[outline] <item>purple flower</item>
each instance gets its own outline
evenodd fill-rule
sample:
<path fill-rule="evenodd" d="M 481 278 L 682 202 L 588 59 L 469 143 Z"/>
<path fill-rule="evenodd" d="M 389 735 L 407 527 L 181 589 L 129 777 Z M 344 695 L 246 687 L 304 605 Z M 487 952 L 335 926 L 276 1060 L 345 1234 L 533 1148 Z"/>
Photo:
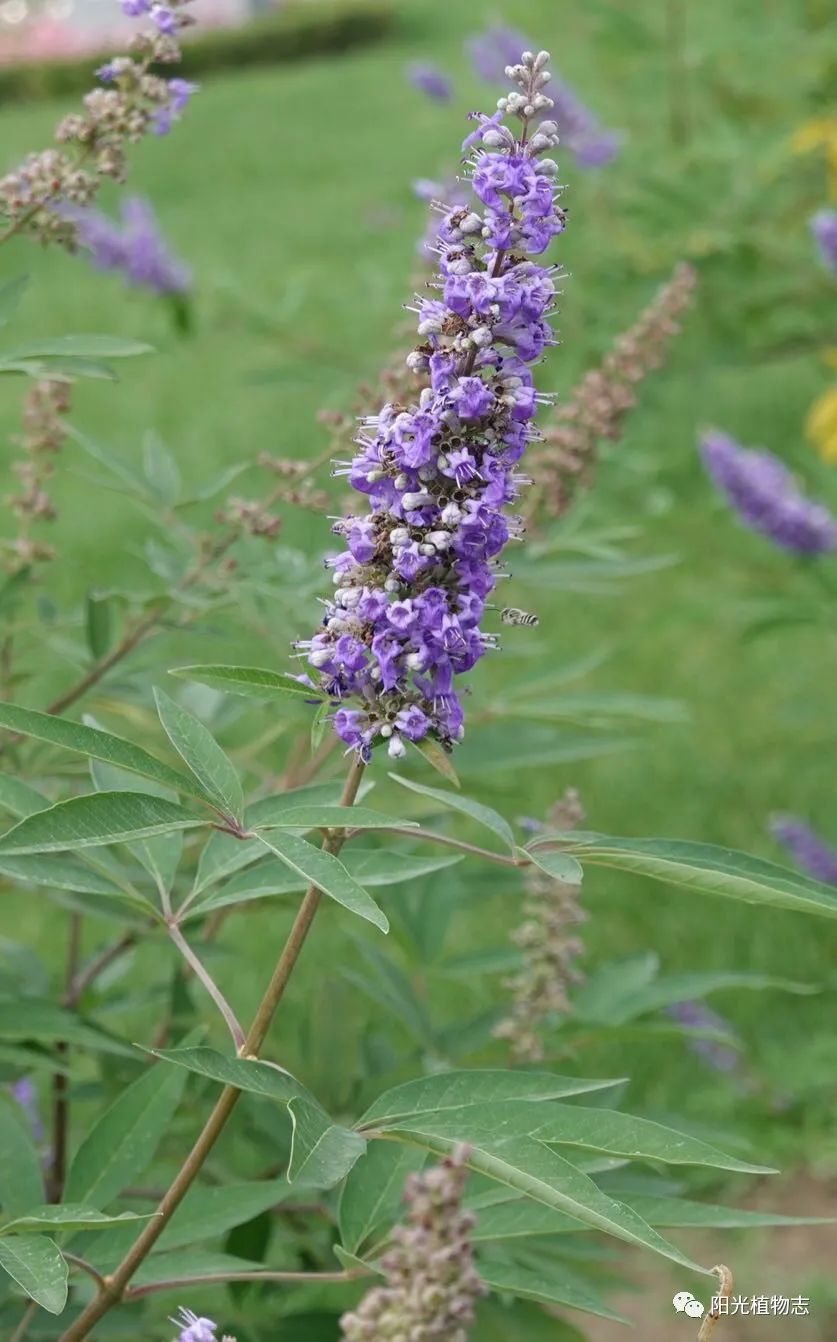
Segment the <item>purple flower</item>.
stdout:
<path fill-rule="evenodd" d="M 40 1143 L 44 1138 L 45 1132 L 38 1102 L 37 1091 L 33 1081 L 29 1076 L 21 1078 L 10 1085 L 10 1093 L 21 1109 L 26 1119 L 33 1139 L 36 1143 Z"/>
<path fill-rule="evenodd" d="M 702 1003 L 691 1000 L 673 1004 L 666 1008 L 666 1013 L 679 1023 L 692 1030 L 711 1030 L 730 1034 L 729 1024 L 719 1015 Z M 739 1055 L 735 1050 L 710 1039 L 695 1038 L 689 1042 L 689 1048 L 715 1070 L 729 1074 L 736 1072 L 740 1065 Z"/>
<path fill-rule="evenodd" d="M 468 163 L 469 196 L 443 213 L 435 245 L 439 273 L 430 293 L 415 300 L 420 343 L 407 358 L 409 367 L 431 379 L 414 406 L 387 404 L 361 424 L 356 455 L 337 469 L 367 501 L 367 516 L 341 518 L 334 527 L 348 548 L 328 561 L 336 589 L 319 630 L 299 645 L 335 706 L 334 727 L 346 745 L 368 759 L 374 744 L 385 740 L 394 759 L 405 754 L 405 743 L 432 735 L 448 750 L 464 735 L 464 717 L 455 678 L 469 671 L 497 639 L 479 627 L 487 598 L 498 580 L 499 554 L 510 539 L 521 535 L 520 519 L 505 514 L 525 480 L 515 468 L 527 444 L 540 436 L 533 423 L 539 402 L 530 368 L 550 338 L 547 321 L 555 302 L 555 267 L 534 261 L 565 226 L 555 187 L 555 164 L 538 156 L 555 145 L 554 125 L 543 121 L 535 138 L 518 137 L 494 120 Z M 548 56 L 542 52 L 517 71 L 518 105 L 546 110 L 550 100 L 539 92 Z"/>
<path fill-rule="evenodd" d="M 703 435 L 700 446 L 701 455 L 712 479 L 749 528 L 764 535 L 779 547 L 798 554 L 816 555 L 837 548 L 837 521 L 825 507 L 808 499 L 797 486 L 790 472 L 779 459 L 767 451 L 744 448 L 729 436 L 716 430 Z"/>
<path fill-rule="evenodd" d="M 129 17 L 139 17 L 149 12 L 151 8 L 151 0 L 121 0 L 121 6 L 124 14 Z"/>
<path fill-rule="evenodd" d="M 818 247 L 823 264 L 832 271 L 837 271 L 837 209 L 822 209 L 812 217 L 810 227 Z"/>
<path fill-rule="evenodd" d="M 453 90 L 451 82 L 447 76 L 436 66 L 426 63 L 413 63 L 408 67 L 407 74 L 410 84 L 433 100 L 447 102 L 452 96 Z"/>
<path fill-rule="evenodd" d="M 168 86 L 170 97 L 169 103 L 160 107 L 153 117 L 153 125 L 154 133 L 158 135 L 165 135 L 169 133 L 173 125 L 180 117 L 194 93 L 198 91 L 199 86 L 181 78 L 174 78 L 168 81 Z"/>
<path fill-rule="evenodd" d="M 210 1319 L 197 1316 L 192 1310 L 181 1307 L 178 1312 L 178 1316 L 169 1320 L 180 1330 L 176 1342 L 219 1342 L 216 1333 L 218 1325 Z M 220 1342 L 236 1342 L 233 1338 L 226 1336 Z"/>
<path fill-rule="evenodd" d="M 803 819 L 789 815 L 778 815 L 770 821 L 770 831 L 803 871 L 818 880 L 827 884 L 837 885 L 837 850 L 824 842 Z"/>
<path fill-rule="evenodd" d="M 128 197 L 121 203 L 122 224 L 93 209 L 80 209 L 73 212 L 81 245 L 88 250 L 92 264 L 101 270 L 119 272 L 134 287 L 147 288 L 160 295 L 183 294 L 190 289 L 192 282 L 191 271 L 169 249 L 161 233 L 150 202 L 138 197 Z"/>
<path fill-rule="evenodd" d="M 554 77 L 541 90 L 554 102 L 548 116 L 556 123 L 561 142 L 571 150 L 578 165 L 583 168 L 597 168 L 611 162 L 618 154 L 622 141 L 620 133 L 602 128 L 594 114 L 564 81 Z M 522 49 L 532 49 L 532 44 L 517 30 L 500 25 L 495 25 L 467 39 L 466 46 L 476 73 L 487 83 L 497 85 L 506 81 L 506 67 L 518 63 Z M 482 126 L 473 136 L 481 136 L 486 128 Z"/>

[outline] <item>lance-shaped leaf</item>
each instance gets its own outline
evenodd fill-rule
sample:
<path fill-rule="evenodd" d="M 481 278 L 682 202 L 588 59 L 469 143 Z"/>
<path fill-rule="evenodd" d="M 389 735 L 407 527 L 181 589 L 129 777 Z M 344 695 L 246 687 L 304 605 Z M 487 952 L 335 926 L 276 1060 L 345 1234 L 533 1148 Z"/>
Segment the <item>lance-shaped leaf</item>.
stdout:
<path fill-rule="evenodd" d="M 681 840 L 617 838 L 589 833 L 552 835 L 550 843 L 561 842 L 585 863 L 617 868 L 706 893 L 745 902 L 807 912 L 833 918 L 837 917 L 837 897 L 833 888 L 775 864 L 732 849 Z"/>
<path fill-rule="evenodd" d="M 21 780 L 8 775 L 0 775 L 0 806 L 17 818 L 24 818 L 50 806 L 50 800 Z"/>
<path fill-rule="evenodd" d="M 358 884 L 339 860 L 327 851 L 315 847 L 296 835 L 280 831 L 271 833 L 269 837 L 263 834 L 259 836 L 262 843 L 292 870 L 347 909 L 370 922 L 386 933 L 389 929 L 389 923 L 383 912 L 369 894 Z"/>
<path fill-rule="evenodd" d="M 389 776 L 402 786 L 414 792 L 427 797 L 450 809 L 458 811 L 466 815 L 491 831 L 514 853 L 515 843 L 514 835 L 508 822 L 493 809 L 460 794 L 430 787 L 393 772 Z"/>
<path fill-rule="evenodd" d="M 561 1076 L 533 1071 L 522 1072 L 474 1069 L 439 1073 L 407 1082 L 383 1093 L 367 1110 L 357 1126 L 361 1128 L 384 1126 L 401 1119 L 430 1112 L 434 1113 L 474 1106 L 488 1106 L 511 1101 L 542 1102 L 623 1086 L 624 1079 L 591 1079 Z M 531 1110 L 532 1126 L 538 1123 L 537 1110 Z"/>
<path fill-rule="evenodd" d="M 615 973 L 607 974 L 608 966 L 603 966 L 601 973 L 594 974 L 583 984 L 574 997 L 573 1007 L 576 1018 L 594 1023 L 618 1026 L 671 1004 L 696 1000 L 725 989 L 773 990 L 805 995 L 818 992 L 818 987 L 767 975 L 733 971 L 710 971 L 665 975 L 646 983 L 632 983 L 629 978 L 621 979 Z"/>
<path fill-rule="evenodd" d="M 380 812 L 361 806 L 317 805 L 290 805 L 286 811 L 276 810 L 268 821 L 252 826 L 257 831 L 281 828 L 307 830 L 317 829 L 385 830 L 395 828 L 419 828 L 417 822 L 388 816 Z"/>
<path fill-rule="evenodd" d="M 288 1180 L 292 1183 L 301 1182 L 320 1189 L 330 1189 L 342 1181 L 365 1150 L 366 1142 L 358 1133 L 335 1124 L 317 1102 L 306 1096 L 292 1098 L 288 1105 L 293 1125 L 292 1149 L 288 1169 Z"/>
<path fill-rule="evenodd" d="M 462 1109 L 463 1119 L 457 1126 L 458 1136 L 453 1140 L 434 1131 L 437 1124 L 431 1120 L 423 1126 L 418 1118 L 411 1123 L 387 1128 L 393 1135 L 420 1145 L 438 1154 L 450 1154 L 464 1143 L 469 1147 L 468 1164 L 474 1171 L 548 1206 L 571 1215 L 590 1226 L 631 1244 L 647 1248 L 691 1270 L 708 1274 L 711 1270 L 695 1263 L 657 1233 L 631 1209 L 605 1195 L 589 1176 L 558 1154 L 554 1149 L 533 1138 L 495 1128 L 486 1138 L 486 1122 L 471 1122 L 468 1115 L 477 1111 Z"/>
<path fill-rule="evenodd" d="M 537 1270 L 517 1263 L 501 1262 L 480 1258 L 477 1264 L 479 1276 L 491 1290 L 546 1304 L 565 1306 L 621 1323 L 629 1322 L 626 1318 L 612 1310 L 584 1278 L 565 1267 L 551 1262 L 547 1268 Z"/>
<path fill-rule="evenodd" d="M 139 1267 L 133 1279 L 134 1285 L 143 1286 L 180 1281 L 184 1279 L 197 1284 L 202 1277 L 213 1277 L 216 1285 L 219 1275 L 226 1278 L 237 1272 L 248 1272 L 264 1270 L 264 1263 L 240 1258 L 218 1251 L 188 1249 L 183 1251 L 153 1254 Z"/>
<path fill-rule="evenodd" d="M 135 357 L 153 352 L 153 347 L 145 343 L 117 336 L 93 334 L 79 334 L 62 336 L 33 342 L 8 353 L 7 357 L 16 358 L 66 357 L 87 359 Z"/>
<path fill-rule="evenodd" d="M 776 1173 L 775 1169 L 745 1162 L 727 1154 L 702 1141 L 654 1122 L 617 1111 L 556 1103 L 545 1104 L 542 1109 L 521 1101 L 506 1101 L 483 1106 L 450 1109 L 397 1120 L 399 1127 L 405 1131 L 413 1127 L 450 1138 L 464 1126 L 471 1133 L 479 1133 L 479 1140 L 490 1141 L 494 1133 L 506 1135 L 516 1133 L 552 1145 L 568 1146 L 629 1159 L 659 1161 L 666 1164 L 700 1166 L 754 1174 Z"/>
<path fill-rule="evenodd" d="M 45 1236 L 33 1236 L 0 1238 L 0 1267 L 13 1278 L 28 1296 L 49 1313 L 56 1315 L 62 1312 L 66 1303 L 68 1291 L 68 1269 L 65 1260 L 53 1242 Z"/>
<path fill-rule="evenodd" d="M 262 700 L 291 696 L 301 700 L 320 700 L 323 692 L 315 688 L 306 686 L 291 675 L 267 669 L 229 665 L 205 665 L 175 668 L 169 671 L 171 675 L 204 684 L 229 693 L 244 697 Z"/>
<path fill-rule="evenodd" d="M 405 1183 L 408 1175 L 421 1169 L 427 1159 L 426 1152 L 416 1147 L 393 1142 L 371 1141 L 349 1174 L 341 1194 L 339 1206 L 339 1226 L 343 1246 L 350 1253 L 356 1253 L 364 1247 L 372 1236 L 393 1224 L 402 1208 Z"/>
<path fill-rule="evenodd" d="M 53 1205 L 35 1206 L 26 1215 L 18 1217 L 0 1227 L 0 1236 L 12 1234 L 24 1234 L 65 1231 L 98 1231 L 107 1226 L 120 1225 L 127 1222 L 131 1227 L 135 1222 L 149 1220 L 154 1213 L 142 1214 L 126 1211 L 112 1216 L 89 1207 L 73 1204 Z"/>
<path fill-rule="evenodd" d="M 826 1218 L 785 1216 L 777 1213 L 729 1208 L 677 1198 L 667 1198 L 642 1195 L 632 1195 L 630 1201 L 635 1210 L 652 1225 L 675 1228 L 703 1228 L 724 1229 L 831 1224 L 837 1223 L 837 1217 Z"/>
<path fill-rule="evenodd" d="M 187 1077 L 178 1070 L 155 1066 L 145 1072 L 124 1091 L 88 1132 L 78 1149 L 70 1167 L 65 1193 L 67 1201 L 105 1207 L 126 1187 L 145 1173 L 177 1109 Z"/>
<path fill-rule="evenodd" d="M 155 699 L 161 723 L 172 744 L 200 784 L 203 794 L 214 803 L 223 814 L 239 821 L 243 818 L 244 800 L 241 782 L 232 763 L 206 727 L 196 718 L 159 689 L 154 689 Z"/>
<path fill-rule="evenodd" d="M 154 907 L 140 892 L 118 885 L 99 870 L 81 860 L 65 855 L 37 854 L 28 856 L 0 858 L 0 874 L 14 881 L 52 889 L 99 895 L 126 902 L 149 916 L 155 912 Z"/>
<path fill-rule="evenodd" d="M 305 1087 L 289 1073 L 276 1064 L 264 1061 L 229 1057 L 210 1048 L 202 1047 L 185 1047 L 173 1050 L 146 1050 L 165 1061 L 225 1085 L 233 1086 L 240 1090 L 275 1099 L 286 1104 L 294 1097 L 308 1094 Z"/>
<path fill-rule="evenodd" d="M 52 715 L 22 708 L 6 702 L 0 702 L 0 727 L 96 759 L 115 765 L 154 780 L 173 790 L 203 798 L 203 794 L 192 779 L 167 765 L 137 745 L 113 734 Z"/>
<path fill-rule="evenodd" d="M 128 841 L 172 831 L 204 826 L 207 822 L 175 803 L 143 793 L 103 792 L 69 799 L 26 818 L 0 838 L 0 857 L 74 850 Z"/>
<path fill-rule="evenodd" d="M 0 999 L 0 1040 L 34 1040 L 42 1042 L 64 1041 L 97 1051 L 113 1053 L 122 1056 L 135 1056 L 132 1050 L 99 1028 L 86 1023 L 76 1014 L 49 1000 L 16 997 Z"/>
<path fill-rule="evenodd" d="M 583 879 L 583 870 L 581 865 L 570 853 L 546 849 L 518 849 L 519 856 L 527 857 L 538 867 L 556 880 L 565 884 L 576 886 L 581 884 Z"/>
<path fill-rule="evenodd" d="M 0 1101 L 0 1206 L 6 1216 L 16 1216 L 43 1201 L 44 1195 L 40 1158 L 31 1134 L 25 1123 L 22 1112 L 14 1112 L 10 1102 Z"/>

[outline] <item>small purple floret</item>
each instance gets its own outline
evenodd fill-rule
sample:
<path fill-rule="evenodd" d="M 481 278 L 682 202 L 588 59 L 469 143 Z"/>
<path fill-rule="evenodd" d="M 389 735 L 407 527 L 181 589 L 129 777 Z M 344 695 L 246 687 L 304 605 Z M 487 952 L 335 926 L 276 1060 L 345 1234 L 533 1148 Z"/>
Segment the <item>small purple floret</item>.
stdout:
<path fill-rule="evenodd" d="M 772 834 L 787 851 L 800 869 L 815 879 L 825 883 L 837 886 L 837 849 L 828 845 L 803 819 L 789 815 L 778 815 L 771 820 L 770 829 Z"/>
<path fill-rule="evenodd" d="M 818 247 L 822 262 L 830 270 L 837 271 L 837 209 L 822 209 L 811 218 L 811 230 Z"/>
<path fill-rule="evenodd" d="M 685 1001 L 671 1005 L 665 1010 L 669 1016 L 690 1030 L 710 1030 L 726 1033 L 730 1033 L 730 1027 L 727 1021 L 704 1004 L 696 1001 Z M 710 1039 L 696 1038 L 689 1041 L 689 1046 L 693 1053 L 700 1057 L 713 1069 L 730 1075 L 740 1069 L 740 1059 L 738 1053 L 733 1049 Z"/>
<path fill-rule="evenodd" d="M 120 223 L 93 209 L 80 209 L 72 213 L 78 227 L 79 242 L 88 251 L 93 265 L 100 270 L 119 272 L 134 287 L 147 288 L 160 295 L 184 294 L 191 288 L 192 278 L 190 269 L 172 253 L 162 235 L 150 202 L 138 197 L 128 197 L 121 204 L 122 219 Z"/>
<path fill-rule="evenodd" d="M 701 457 L 713 481 L 749 528 L 765 536 L 780 548 L 802 555 L 815 555 L 837 549 L 837 521 L 826 507 L 809 499 L 800 491 L 787 467 L 774 455 L 766 451 L 745 448 L 729 436 L 717 430 L 705 433 L 700 444 Z"/>
<path fill-rule="evenodd" d="M 447 102 L 452 97 L 453 89 L 450 79 L 437 67 L 428 63 L 413 63 L 408 67 L 407 74 L 410 83 L 417 89 L 433 100 Z"/>

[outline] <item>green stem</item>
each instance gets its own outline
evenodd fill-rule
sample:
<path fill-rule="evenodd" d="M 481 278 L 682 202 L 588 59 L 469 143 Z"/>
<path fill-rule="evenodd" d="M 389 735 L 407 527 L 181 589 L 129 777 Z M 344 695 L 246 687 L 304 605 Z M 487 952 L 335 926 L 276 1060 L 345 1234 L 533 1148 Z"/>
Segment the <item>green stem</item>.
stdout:
<path fill-rule="evenodd" d="M 229 1120 L 241 1094 L 237 1087 L 225 1086 L 187 1158 L 158 1206 L 158 1214 L 147 1225 L 115 1271 L 106 1278 L 97 1296 L 62 1336 L 59 1342 L 82 1342 L 98 1322 L 123 1299 L 132 1277 L 151 1251 L 194 1182 Z M 321 898 L 321 892 L 312 884 L 306 893 L 266 991 L 240 1052 L 240 1056 L 251 1060 L 258 1057 L 311 927 Z M 346 806 L 354 804 L 364 771 L 365 765 L 356 758 L 345 784 L 340 804 Z M 330 832 L 323 844 L 324 851 L 337 855 L 345 842 L 345 831 Z"/>

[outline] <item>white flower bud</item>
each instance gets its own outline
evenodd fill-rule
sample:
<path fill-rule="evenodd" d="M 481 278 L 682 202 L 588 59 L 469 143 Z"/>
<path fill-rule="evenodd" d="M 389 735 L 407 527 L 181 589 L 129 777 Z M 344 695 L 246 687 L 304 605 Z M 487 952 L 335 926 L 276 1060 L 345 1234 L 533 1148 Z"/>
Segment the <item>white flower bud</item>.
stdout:
<path fill-rule="evenodd" d="M 505 142 L 505 137 L 496 129 L 492 129 L 484 134 L 482 138 L 483 144 L 490 148 L 500 148 Z"/>
<path fill-rule="evenodd" d="M 421 653 L 416 652 L 412 652 L 405 657 L 405 664 L 409 670 L 421 670 L 423 667 L 423 657 Z"/>
<path fill-rule="evenodd" d="M 441 515 L 441 519 L 444 524 L 450 526 L 455 526 L 461 519 L 463 515 L 459 505 L 454 502 L 449 502 L 443 509 Z"/>
<path fill-rule="evenodd" d="M 427 534 L 427 541 L 437 550 L 441 550 L 445 549 L 450 545 L 451 537 L 449 532 L 437 530 Z"/>
<path fill-rule="evenodd" d="M 477 328 L 471 332 L 470 337 L 472 343 L 479 348 L 484 348 L 491 344 L 493 339 L 493 333 L 490 327 L 484 325 Z"/>
<path fill-rule="evenodd" d="M 389 724 L 383 724 L 380 730 L 380 735 L 385 738 L 391 737 L 393 733 L 393 727 Z"/>
<path fill-rule="evenodd" d="M 333 654 L 331 649 L 316 649 L 310 653 L 309 659 L 309 663 L 316 668 L 320 668 L 326 664 L 331 659 Z"/>
<path fill-rule="evenodd" d="M 541 122 L 539 129 L 540 134 L 551 136 L 557 136 L 560 131 L 556 122 L 551 120 L 546 120 Z"/>
<path fill-rule="evenodd" d="M 406 754 L 406 748 L 400 736 L 393 733 L 388 746 L 388 754 L 390 758 L 397 759 L 403 758 Z"/>
<path fill-rule="evenodd" d="M 392 529 L 389 534 L 390 543 L 395 547 L 399 547 L 405 545 L 409 542 L 410 535 L 409 530 L 405 527 L 401 526 Z"/>
<path fill-rule="evenodd" d="M 541 159 L 539 165 L 539 169 L 544 175 L 552 177 L 557 175 L 558 171 L 558 165 L 553 159 Z"/>
<path fill-rule="evenodd" d="M 429 557 L 433 557 L 436 552 L 435 547 L 431 544 L 423 543 L 419 545 L 419 553 L 424 556 Z"/>
<path fill-rule="evenodd" d="M 428 317 L 419 322 L 417 328 L 417 332 L 420 336 L 424 336 L 441 332 L 441 323 L 438 318 Z"/>
<path fill-rule="evenodd" d="M 396 593 L 400 591 L 401 587 L 401 583 L 399 578 L 390 576 L 392 577 L 387 578 L 384 584 L 384 588 L 387 592 Z"/>
<path fill-rule="evenodd" d="M 535 69 L 539 71 L 543 69 L 548 63 L 550 59 L 550 53 L 542 49 L 535 58 L 534 65 Z"/>
<path fill-rule="evenodd" d="M 408 477 L 402 472 L 395 477 L 394 484 L 396 489 L 400 490 L 404 490 L 408 482 Z"/>
<path fill-rule="evenodd" d="M 402 506 L 407 511 L 414 511 L 429 505 L 432 501 L 430 496 L 426 491 L 405 492 L 402 497 Z"/>
<path fill-rule="evenodd" d="M 535 111 L 542 111 L 554 106 L 554 100 L 542 93 L 537 93 L 533 101 L 533 106 Z"/>
<path fill-rule="evenodd" d="M 418 373 L 425 371 L 427 367 L 427 356 L 417 351 L 412 351 L 407 357 L 405 361 L 406 366 L 413 372 Z"/>
<path fill-rule="evenodd" d="M 459 227 L 460 232 L 466 235 L 473 234 L 483 229 L 483 220 L 478 214 L 471 212 L 460 222 Z M 434 329 L 441 330 L 441 323 Z M 421 334 L 421 327 L 418 332 Z"/>

